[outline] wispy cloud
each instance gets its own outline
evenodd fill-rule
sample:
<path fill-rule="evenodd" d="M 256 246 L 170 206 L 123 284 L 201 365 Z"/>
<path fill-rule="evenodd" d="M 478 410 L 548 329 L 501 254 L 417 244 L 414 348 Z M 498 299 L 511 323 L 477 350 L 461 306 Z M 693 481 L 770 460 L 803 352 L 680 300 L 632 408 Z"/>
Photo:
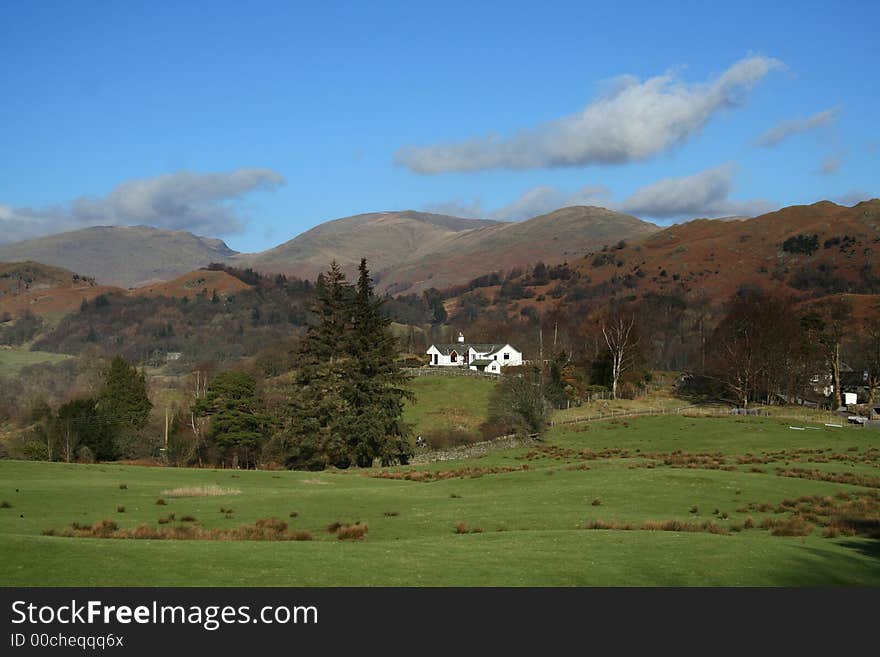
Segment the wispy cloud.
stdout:
<path fill-rule="evenodd" d="M 728 216 L 756 216 L 776 209 L 779 205 L 769 200 L 737 200 L 729 198 L 735 189 L 737 166 L 732 162 L 688 176 L 664 179 L 640 188 L 623 201 L 615 201 L 609 188 L 598 185 L 586 186 L 572 193 L 553 186 L 540 186 L 529 189 L 511 203 L 492 211 L 485 210 L 480 200 L 465 201 L 457 200 L 426 206 L 426 210 L 468 217 L 513 221 L 527 219 L 565 207 L 576 205 L 595 205 L 631 214 L 642 218 L 679 220 L 700 217 L 712 218 Z"/>
<path fill-rule="evenodd" d="M 817 113 L 809 117 L 783 121 L 764 133 L 757 141 L 757 145 L 769 148 L 774 147 L 783 141 L 795 135 L 811 131 L 835 121 L 840 111 L 840 107 L 835 107 Z"/>
<path fill-rule="evenodd" d="M 865 201 L 880 197 L 878 194 L 872 194 L 863 190 L 851 190 L 851 191 L 836 197 L 833 200 L 840 205 L 853 206 L 863 201 Z"/>
<path fill-rule="evenodd" d="M 186 230 L 194 233 L 211 236 L 234 234 L 243 230 L 246 220 L 236 202 L 248 193 L 260 190 L 273 190 L 284 184 L 284 178 L 277 172 L 267 169 L 240 169 L 227 173 L 201 173 L 183 172 L 127 181 L 119 185 L 104 197 L 96 198 L 79 197 L 64 205 L 36 209 L 0 204 L 0 242 L 12 242 L 97 225 L 148 225 L 163 229 Z"/>
<path fill-rule="evenodd" d="M 751 89 L 772 70 L 784 67 L 779 60 L 761 56 L 754 56 L 738 61 L 711 82 L 699 84 L 685 84 L 672 72 L 642 81 L 633 76 L 624 76 L 615 80 L 609 91 L 579 112 L 533 128 L 526 129 L 508 138 L 492 135 L 449 144 L 403 147 L 396 153 L 395 162 L 421 174 L 496 169 L 525 169 L 582 166 L 592 164 L 618 164 L 647 159 L 683 143 L 700 131 L 717 112 L 743 103 Z"/>
<path fill-rule="evenodd" d="M 829 156 L 823 160 L 820 172 L 825 175 L 830 175 L 836 173 L 839 169 L 841 165 L 841 158 L 834 156 Z"/>
<path fill-rule="evenodd" d="M 637 216 L 664 219 L 675 219 L 699 217 L 710 218 L 728 216 L 755 216 L 775 209 L 778 205 L 766 200 L 756 200 L 738 201 L 729 198 L 734 189 L 736 167 L 732 162 L 689 176 L 661 180 L 637 190 L 620 205 L 619 209 Z"/>
<path fill-rule="evenodd" d="M 579 205 L 588 205 L 609 206 L 611 199 L 610 189 L 602 186 L 594 185 L 584 187 L 572 193 L 553 186 L 540 186 L 528 189 L 511 203 L 491 211 L 484 208 L 480 199 L 476 198 L 469 201 L 459 199 L 427 205 L 424 209 L 428 211 L 470 218 L 486 218 L 498 221 L 519 221 L 548 213 L 563 207 Z"/>

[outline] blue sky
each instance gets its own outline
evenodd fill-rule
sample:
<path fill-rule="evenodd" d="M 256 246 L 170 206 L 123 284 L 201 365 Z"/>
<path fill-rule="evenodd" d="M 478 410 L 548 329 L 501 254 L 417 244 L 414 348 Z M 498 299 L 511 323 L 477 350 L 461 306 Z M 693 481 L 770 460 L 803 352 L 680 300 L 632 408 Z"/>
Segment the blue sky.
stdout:
<path fill-rule="evenodd" d="M 880 195 L 880 128 L 877 124 L 880 2 L 674 2 L 410 3 L 153 3 L 3 3 L 0 15 L 0 240 L 8 241 L 95 224 L 149 224 L 223 237 L 232 248 L 248 252 L 273 246 L 325 220 L 372 210 L 422 209 L 514 220 L 573 203 L 605 205 L 664 223 L 698 217 L 753 213 L 781 206 L 830 199 L 849 203 Z"/>

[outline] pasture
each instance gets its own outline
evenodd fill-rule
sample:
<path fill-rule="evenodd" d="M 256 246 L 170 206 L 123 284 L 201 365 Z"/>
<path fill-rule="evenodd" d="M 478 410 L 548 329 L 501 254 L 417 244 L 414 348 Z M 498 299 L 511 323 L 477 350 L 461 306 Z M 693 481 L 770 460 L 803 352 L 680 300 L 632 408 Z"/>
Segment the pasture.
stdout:
<path fill-rule="evenodd" d="M 556 427 L 541 441 L 522 448 L 494 452 L 482 458 L 386 469 L 309 472 L 221 470 L 0 461 L 0 578 L 0 584 L 30 586 L 489 586 L 653 586 L 801 586 L 880 585 L 880 549 L 876 540 L 855 536 L 824 537 L 823 521 L 830 505 L 859 503 L 876 510 L 880 478 L 880 433 L 849 427 L 795 431 L 781 418 L 663 416 Z M 77 522 L 83 527 L 108 518 L 122 529 L 197 526 L 205 532 L 229 530 L 272 516 L 312 536 L 306 541 L 160 540 L 50 536 Z M 363 540 L 341 540 L 326 527 L 339 522 L 367 524 Z M 799 514 L 814 520 L 804 535 L 774 535 L 774 528 Z M 676 520 L 679 532 L 658 529 Z"/>

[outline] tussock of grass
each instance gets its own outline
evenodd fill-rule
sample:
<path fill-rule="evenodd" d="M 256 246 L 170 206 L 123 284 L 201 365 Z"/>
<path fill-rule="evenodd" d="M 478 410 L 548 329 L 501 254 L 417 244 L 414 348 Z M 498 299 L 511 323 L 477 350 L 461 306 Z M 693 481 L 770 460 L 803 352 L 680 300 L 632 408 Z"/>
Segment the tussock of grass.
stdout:
<path fill-rule="evenodd" d="M 118 505 L 116 508 L 117 513 L 124 513 L 126 509 L 127 508 L 123 505 Z"/>
<path fill-rule="evenodd" d="M 84 538 L 137 539 L 156 540 L 214 540 L 293 541 L 312 540 L 312 536 L 309 532 L 289 529 L 287 523 L 275 518 L 264 518 L 256 521 L 255 525 L 245 525 L 232 529 L 208 529 L 191 525 L 178 525 L 170 527 L 152 527 L 144 523 L 133 528 L 120 529 L 116 523 L 110 520 L 103 520 L 90 525 L 85 525 L 75 522 L 63 530 L 45 530 L 42 535 L 63 537 Z"/>
<path fill-rule="evenodd" d="M 337 538 L 341 540 L 362 540 L 368 531 L 368 524 L 356 523 L 349 525 L 342 525 L 336 532 Z"/>
<path fill-rule="evenodd" d="M 11 508 L 12 508 L 12 504 L 8 501 L 7 500 L 3 500 L 0 504 L 0 508 L 6 509 Z"/>
<path fill-rule="evenodd" d="M 180 498 L 181 497 L 223 496 L 228 495 L 237 495 L 241 493 L 240 489 L 225 488 L 215 485 L 207 486 L 193 486 L 181 487 L 162 491 L 163 496 Z"/>
<path fill-rule="evenodd" d="M 480 527 L 472 527 L 466 523 L 460 522 L 455 525 L 455 534 L 482 533 L 483 529 Z"/>
<path fill-rule="evenodd" d="M 166 499 L 159 497 L 154 504 L 163 506 L 167 504 Z"/>

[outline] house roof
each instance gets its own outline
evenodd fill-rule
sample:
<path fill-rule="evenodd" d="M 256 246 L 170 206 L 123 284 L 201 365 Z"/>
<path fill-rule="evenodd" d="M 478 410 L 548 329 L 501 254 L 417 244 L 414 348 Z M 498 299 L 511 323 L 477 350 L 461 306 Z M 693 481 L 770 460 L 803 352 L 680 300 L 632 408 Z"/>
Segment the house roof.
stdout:
<path fill-rule="evenodd" d="M 435 344 L 431 345 L 444 355 L 449 355 L 453 351 L 459 354 L 462 354 L 473 348 L 477 353 L 493 353 L 508 345 L 505 343 L 467 343 L 455 342 L 457 343 Z"/>
<path fill-rule="evenodd" d="M 489 365 L 496 361 L 489 359 L 474 359 L 471 364 L 478 367 L 484 367 Z"/>

